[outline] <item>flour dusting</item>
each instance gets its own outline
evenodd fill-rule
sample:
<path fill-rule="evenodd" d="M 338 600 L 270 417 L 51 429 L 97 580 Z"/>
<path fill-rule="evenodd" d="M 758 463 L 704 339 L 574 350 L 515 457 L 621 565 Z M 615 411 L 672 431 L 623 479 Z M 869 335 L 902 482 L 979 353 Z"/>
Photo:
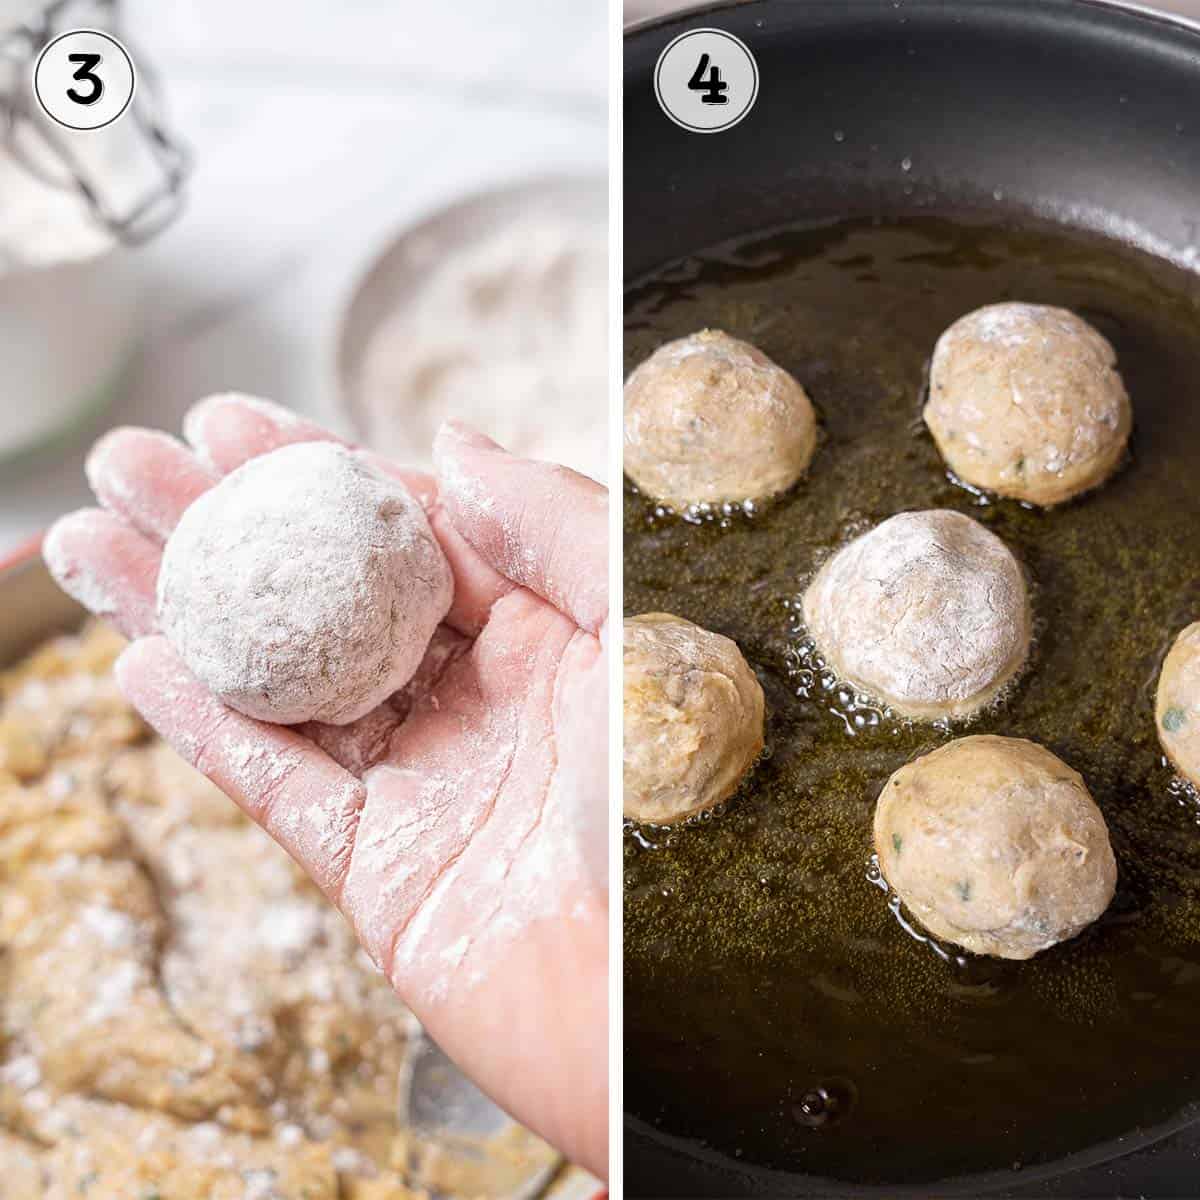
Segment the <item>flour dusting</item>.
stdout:
<path fill-rule="evenodd" d="M 435 237 L 413 249 L 419 282 L 380 323 L 365 348 L 353 385 L 354 412 L 371 447 L 405 462 L 425 463 L 438 426 L 448 417 L 455 416 L 485 430 L 517 455 L 563 463 L 599 479 L 605 478 L 607 435 L 607 252 L 604 226 L 580 216 L 532 209 L 465 240 Z"/>
<path fill-rule="evenodd" d="M 821 653 L 845 680 L 906 715 L 917 717 L 964 716 L 985 704 L 1023 665 L 1031 640 L 1031 615 L 1023 573 L 1011 552 L 997 536 L 966 516 L 946 509 L 895 515 L 839 551 L 822 568 L 803 598 L 804 619 Z"/>
<path fill-rule="evenodd" d="M 203 495 L 184 513 L 164 552 L 157 589 L 161 627 L 192 672 L 229 706 L 261 720 L 292 724 L 315 720 L 341 725 L 359 718 L 400 688 L 414 675 L 453 595 L 449 568 L 420 505 L 398 481 L 379 477 L 349 451 L 332 443 L 312 442 L 288 446 L 248 462 Z"/>

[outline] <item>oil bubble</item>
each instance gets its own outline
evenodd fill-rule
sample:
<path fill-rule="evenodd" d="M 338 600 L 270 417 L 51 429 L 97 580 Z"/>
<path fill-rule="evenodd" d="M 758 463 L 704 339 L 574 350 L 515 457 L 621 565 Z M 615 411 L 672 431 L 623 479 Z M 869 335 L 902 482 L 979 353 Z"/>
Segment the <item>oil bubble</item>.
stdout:
<path fill-rule="evenodd" d="M 857 1099 L 857 1090 L 849 1080 L 833 1079 L 816 1084 L 805 1091 L 799 1102 L 792 1106 L 792 1116 L 798 1125 L 811 1129 L 821 1129 L 843 1120 L 851 1113 Z"/>

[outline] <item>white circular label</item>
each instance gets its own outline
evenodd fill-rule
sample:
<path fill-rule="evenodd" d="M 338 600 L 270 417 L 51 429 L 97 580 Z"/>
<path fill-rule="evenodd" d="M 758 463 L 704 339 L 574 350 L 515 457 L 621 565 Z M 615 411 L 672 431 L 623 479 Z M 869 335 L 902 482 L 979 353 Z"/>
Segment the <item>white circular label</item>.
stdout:
<path fill-rule="evenodd" d="M 662 109 L 672 121 L 691 132 L 716 133 L 730 128 L 742 120 L 754 105 L 758 92 L 759 79 L 756 61 L 748 48 L 740 39 L 722 30 L 703 28 L 685 32 L 670 42 L 659 57 L 654 72 L 655 93 Z"/>
<path fill-rule="evenodd" d="M 110 124 L 125 111 L 134 95 L 136 78 L 132 60 L 124 46 L 108 33 L 91 29 L 78 29 L 61 34 L 45 46 L 35 64 L 33 76 L 34 92 L 43 110 L 57 123 L 73 130 L 94 130 Z"/>

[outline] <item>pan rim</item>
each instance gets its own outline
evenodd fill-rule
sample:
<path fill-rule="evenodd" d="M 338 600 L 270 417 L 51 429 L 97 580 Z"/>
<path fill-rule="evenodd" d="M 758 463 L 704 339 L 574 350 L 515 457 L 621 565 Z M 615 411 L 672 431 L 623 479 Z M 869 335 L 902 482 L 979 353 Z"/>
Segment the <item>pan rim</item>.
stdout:
<path fill-rule="evenodd" d="M 1191 18 L 1176 12 L 1159 9 L 1136 0 L 1039 0 L 1042 5 L 1064 9 L 1091 8 L 1122 12 L 1150 23 L 1173 26 L 1200 37 L 1200 18 Z M 689 19 L 725 11 L 743 9 L 762 0 L 695 0 L 669 12 L 640 19 L 624 26 L 622 32 L 623 39 L 638 36 L 683 19 Z M 994 3 L 986 7 L 1000 7 Z"/>

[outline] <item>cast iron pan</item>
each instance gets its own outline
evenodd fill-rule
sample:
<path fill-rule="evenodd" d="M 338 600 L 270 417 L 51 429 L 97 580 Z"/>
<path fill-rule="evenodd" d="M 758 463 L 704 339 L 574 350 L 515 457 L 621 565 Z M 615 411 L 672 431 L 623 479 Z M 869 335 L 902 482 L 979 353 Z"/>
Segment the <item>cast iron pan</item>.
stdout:
<path fill-rule="evenodd" d="M 935 288 L 948 263 L 966 264 L 963 302 L 982 303 L 990 289 L 1033 288 L 1039 297 L 1087 309 L 1124 352 L 1137 394 L 1161 396 L 1135 436 L 1134 464 L 1106 495 L 1054 526 L 1010 508 L 982 514 L 1035 559 L 1052 610 L 1070 569 L 1056 579 L 1050 549 L 1074 521 L 1083 537 L 1104 504 L 1155 502 L 1148 476 L 1182 496 L 1200 477 L 1200 450 L 1193 462 L 1170 439 L 1200 446 L 1193 382 L 1200 378 L 1199 346 L 1174 359 L 1171 346 L 1200 336 L 1194 317 L 1200 186 L 1200 32 L 1180 22 L 1140 10 L 1090 2 L 763 1 L 694 11 L 631 31 L 625 47 L 625 274 L 631 282 L 628 348 L 632 360 L 701 317 L 748 337 L 761 325 L 765 342 L 826 406 L 828 465 L 851 444 L 830 405 L 862 402 L 872 388 L 853 379 L 855 357 L 813 364 L 787 358 L 790 345 L 820 342 L 821 325 L 795 306 L 792 335 L 762 315 L 773 292 L 795 305 L 797 277 L 833 310 L 837 299 L 830 263 L 874 279 L 885 298 L 899 262 L 929 276 L 929 315 L 898 313 L 896 342 L 874 366 L 881 380 L 893 369 L 917 390 L 906 334 L 923 343 L 954 308 Z M 625 1185 L 629 1195 L 918 1195 L 1200 1196 L 1200 1139 L 1193 1102 L 1146 1108 L 1155 1118 L 1075 1142 L 1055 1157 L 1024 1144 L 1020 1173 L 1002 1161 L 943 1176 L 874 1172 L 868 1164 L 822 1173 L 735 1157 L 729 1146 L 680 1135 L 662 1111 L 638 1111 L 647 1065 L 626 1061 Z M 772 637 L 752 633 L 768 608 L 722 594 L 712 578 L 725 567 L 743 591 L 749 576 L 735 558 L 747 530 L 689 532 L 669 519 L 647 535 L 645 502 L 627 500 L 628 591 L 636 608 L 660 598 L 687 603 L 677 578 L 693 578 L 699 610 L 682 614 L 738 635 L 759 671 L 771 677 Z M 743 123 L 714 137 L 684 133 L 660 113 L 650 84 L 655 60 L 677 33 L 700 26 L 724 28 L 747 42 L 758 60 L 761 92 Z M 1099 781 L 1130 865 L 1107 929 L 1138 921 L 1138 818 L 1122 826 L 1119 782 Z M 902 491 L 937 459 L 915 439 L 897 475 L 897 507 L 918 499 L 962 507 L 970 501 L 930 482 L 928 492 Z M 663 858 L 696 872 L 717 834 L 699 829 Z M 973 1104 L 969 1075 L 959 1093 L 924 1097 L 927 1137 L 938 1139 L 939 1106 Z M 786 509 L 759 525 L 758 542 L 787 556 Z M 1172 1046 L 1181 1072 L 1196 1072 L 1199 1034 Z M 639 911 L 627 934 L 627 973 L 649 960 L 628 941 L 650 929 Z M 727 853 L 737 822 L 765 811 L 747 801 L 723 829 Z M 732 977 L 712 992 L 753 997 L 753 988 Z M 787 708 L 787 694 L 774 676 L 764 681 L 778 711 Z M 724 913 L 718 893 L 711 911 L 736 931 L 737 898 Z M 1064 651 L 1051 632 L 1042 653 L 1047 670 Z M 643 1052 L 669 1054 L 670 1037 L 641 1039 Z M 1167 529 L 1161 535 L 1190 554 L 1190 532 Z M 720 1075 L 699 1069 L 695 1087 L 711 1088 Z M 1062 956 L 1065 964 L 1087 961 L 1087 944 Z M 782 769 L 772 763 L 758 778 L 770 786 Z M 1149 768 L 1142 784 L 1152 791 L 1163 783 Z M 1186 832 L 1173 831 L 1184 854 L 1193 852 Z M 664 564 L 657 583 L 648 564 L 658 553 Z M 1139 1078 L 1113 1079 L 1114 1087 L 1138 1089 Z M 634 979 L 638 994 L 645 1015 L 646 980 Z M 1131 701 L 1129 722 L 1138 722 L 1141 698 Z"/>

